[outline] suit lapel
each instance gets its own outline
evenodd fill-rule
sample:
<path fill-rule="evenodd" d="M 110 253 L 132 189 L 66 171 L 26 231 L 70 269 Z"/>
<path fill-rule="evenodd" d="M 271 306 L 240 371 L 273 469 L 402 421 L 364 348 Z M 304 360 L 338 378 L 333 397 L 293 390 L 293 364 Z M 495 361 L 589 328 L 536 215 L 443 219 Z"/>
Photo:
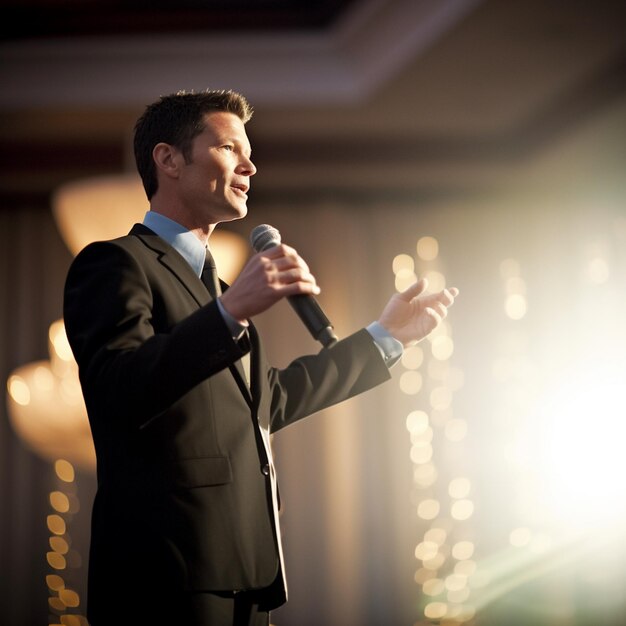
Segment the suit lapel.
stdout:
<path fill-rule="evenodd" d="M 156 253 L 159 262 L 180 281 L 181 285 L 187 290 L 200 306 L 205 305 L 213 299 L 200 279 L 195 273 L 187 261 L 171 246 L 164 240 L 151 230 L 142 224 L 135 224 L 129 234 L 137 237 L 150 249 Z"/>
<path fill-rule="evenodd" d="M 129 234 L 137 237 L 151 250 L 156 253 L 158 261 L 179 280 L 181 286 L 187 290 L 200 306 L 206 305 L 213 299 L 199 277 L 195 273 L 187 261 L 169 244 L 150 229 L 142 224 L 135 224 Z M 252 396 L 247 384 L 242 362 L 239 360 L 232 364 L 229 368 L 247 403 L 252 407 L 254 392 Z M 220 280 L 223 292 L 227 289 L 228 285 Z M 258 338 L 254 331 L 254 336 L 257 342 Z M 251 364 L 251 372 L 255 369 Z M 257 351 L 253 349 L 253 354 Z"/>

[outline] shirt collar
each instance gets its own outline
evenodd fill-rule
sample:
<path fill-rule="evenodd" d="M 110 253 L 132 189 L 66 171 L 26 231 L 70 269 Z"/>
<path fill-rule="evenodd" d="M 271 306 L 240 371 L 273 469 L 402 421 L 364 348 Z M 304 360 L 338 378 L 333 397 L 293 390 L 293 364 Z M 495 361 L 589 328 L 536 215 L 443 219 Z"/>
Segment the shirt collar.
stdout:
<path fill-rule="evenodd" d="M 149 228 L 170 245 L 187 261 L 197 275 L 201 276 L 204 267 L 206 255 L 206 248 L 198 238 L 190 231 L 181 225 L 165 216 L 153 211 L 148 211 L 144 217 L 143 224 Z"/>

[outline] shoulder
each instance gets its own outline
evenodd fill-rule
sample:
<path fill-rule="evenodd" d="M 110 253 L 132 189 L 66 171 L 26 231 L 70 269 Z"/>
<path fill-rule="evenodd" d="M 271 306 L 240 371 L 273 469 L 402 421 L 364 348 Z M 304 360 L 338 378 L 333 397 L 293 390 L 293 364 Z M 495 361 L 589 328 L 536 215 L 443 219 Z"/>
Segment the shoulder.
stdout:
<path fill-rule="evenodd" d="M 122 283 L 136 284 L 145 284 L 145 266 L 147 259 L 148 249 L 134 236 L 128 235 L 112 240 L 95 242 L 88 245 L 76 256 L 71 265 L 68 272 L 65 285 L 65 292 L 66 300 L 72 293 L 101 292 L 108 288 L 117 291 Z"/>
<path fill-rule="evenodd" d="M 143 256 L 151 256 L 154 254 L 135 233 L 136 226 L 130 234 L 111 240 L 93 242 L 89 244 L 78 253 L 71 266 L 70 273 L 75 267 L 80 267 L 86 264 L 89 265 L 104 263 L 111 268 L 111 263 L 119 263 L 126 264 L 140 261 Z"/>

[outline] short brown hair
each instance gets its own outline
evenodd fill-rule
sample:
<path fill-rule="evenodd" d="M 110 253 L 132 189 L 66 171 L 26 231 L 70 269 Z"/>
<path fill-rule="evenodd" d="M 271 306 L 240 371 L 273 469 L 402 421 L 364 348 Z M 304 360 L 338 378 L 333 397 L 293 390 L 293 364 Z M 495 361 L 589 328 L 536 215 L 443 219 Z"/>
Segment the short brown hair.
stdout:
<path fill-rule="evenodd" d="M 231 90 L 207 90 L 198 93 L 181 91 L 161 98 L 148 106 L 135 125 L 134 144 L 134 151 L 137 168 L 142 180 L 148 199 L 151 199 L 158 189 L 158 183 L 155 166 L 152 156 L 153 147 L 162 141 L 178 148 L 186 160 L 190 158 L 193 139 L 204 130 L 204 114 L 215 111 L 228 112 L 237 115 L 245 125 L 252 116 L 253 110 L 245 97 Z"/>

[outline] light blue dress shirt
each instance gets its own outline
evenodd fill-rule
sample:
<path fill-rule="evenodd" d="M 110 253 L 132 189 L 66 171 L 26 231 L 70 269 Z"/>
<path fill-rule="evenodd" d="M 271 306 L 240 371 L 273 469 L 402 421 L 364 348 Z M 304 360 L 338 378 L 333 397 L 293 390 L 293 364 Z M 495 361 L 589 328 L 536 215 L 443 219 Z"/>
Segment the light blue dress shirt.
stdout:
<path fill-rule="evenodd" d="M 154 211 L 148 211 L 144 217 L 143 224 L 163 239 L 183 256 L 197 275 L 201 276 L 204 266 L 206 254 L 206 248 L 194 234 L 178 223 Z M 379 322 L 375 321 L 367 326 L 367 330 L 372 336 L 384 359 L 389 368 L 398 361 L 403 352 L 403 345 L 391 335 Z M 218 297 L 217 304 L 221 313 L 235 340 L 239 339 L 245 331 L 246 327 L 233 318 L 223 307 Z"/>

